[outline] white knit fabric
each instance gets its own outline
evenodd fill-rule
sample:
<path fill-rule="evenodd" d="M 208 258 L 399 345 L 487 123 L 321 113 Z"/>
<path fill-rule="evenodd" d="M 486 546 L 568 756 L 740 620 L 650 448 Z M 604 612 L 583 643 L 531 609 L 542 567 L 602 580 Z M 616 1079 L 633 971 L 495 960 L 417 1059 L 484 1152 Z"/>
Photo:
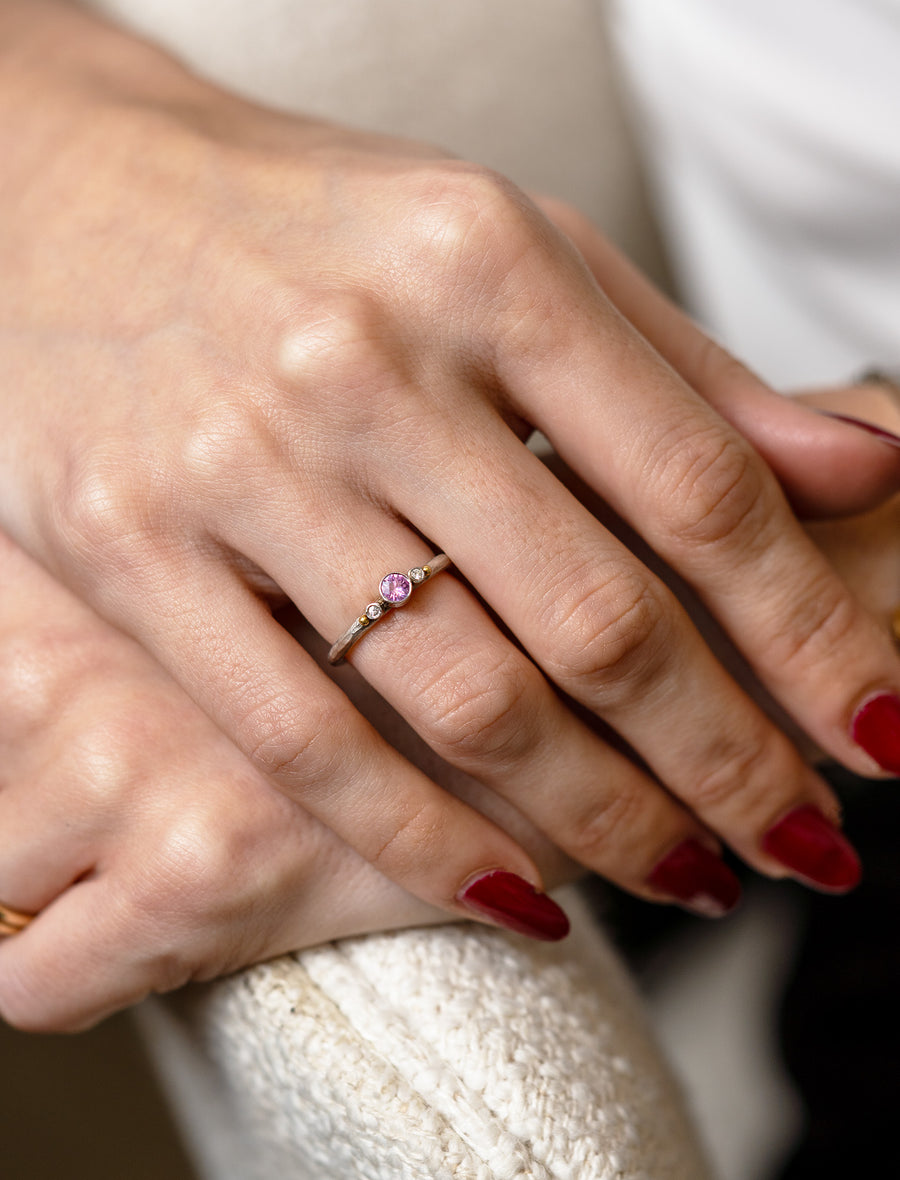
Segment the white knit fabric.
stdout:
<path fill-rule="evenodd" d="M 702 1180 L 708 1173 L 683 1111 L 680 1096 L 654 1045 L 624 970 L 573 890 L 564 900 L 575 922 L 570 940 L 553 947 L 471 924 L 356 938 L 288 956 L 147 1008 L 142 1014 L 206 1180 L 542 1180 Z"/>

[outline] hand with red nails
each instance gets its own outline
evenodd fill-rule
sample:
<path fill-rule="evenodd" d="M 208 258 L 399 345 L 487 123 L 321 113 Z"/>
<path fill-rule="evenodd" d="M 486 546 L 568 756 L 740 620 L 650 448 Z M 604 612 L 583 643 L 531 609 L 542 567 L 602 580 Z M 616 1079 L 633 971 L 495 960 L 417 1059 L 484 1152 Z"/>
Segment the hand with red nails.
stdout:
<path fill-rule="evenodd" d="M 110 627 L 0 534 L 0 691 L 7 703 L 0 731 L 0 758 L 6 774 L 0 794 L 0 830 L 17 832 L 0 859 L 3 898 L 38 916 L 25 933 L 0 941 L 0 1015 L 23 1028 L 57 1031 L 81 1028 L 153 991 L 165 991 L 189 979 L 207 979 L 273 955 L 350 934 L 447 920 L 451 915 L 422 903 L 384 877 L 330 830 L 272 788 L 139 645 Z M 379 697 L 351 672 L 340 673 L 356 706 L 398 750 L 444 787 L 478 807 L 526 847 L 549 885 L 580 872 L 500 797 L 433 756 Z M 867 604 L 877 617 L 893 602 L 900 499 L 864 518 L 812 526 L 819 541 L 867 596 Z M 837 892 L 853 887 L 859 864 L 848 842 L 814 809 L 789 811 L 765 836 L 768 853 L 802 880 Z M 654 868 L 647 882 L 658 899 L 675 901 L 700 914 L 718 917 L 737 904 L 738 880 L 707 843 L 690 839 L 673 848 Z M 561 909 L 516 875 L 495 870 L 471 881 L 467 901 L 472 915 L 541 939 L 561 938 L 568 927 Z M 315 639 L 306 628 L 297 638 L 310 647 Z"/>
<path fill-rule="evenodd" d="M 5 703 L 0 723 L 0 830 L 16 835 L 0 848 L 0 903 L 16 898 L 21 913 L 37 915 L 24 931 L 0 940 L 0 1018 L 29 1031 L 75 1031 L 145 997 L 196 980 L 210 979 L 280 953 L 359 933 L 446 921 L 454 917 L 412 896 L 380 873 L 324 825 L 273 788 L 137 643 L 110 627 L 0 533 L 0 689 Z M 522 879 L 488 879 L 475 883 L 472 913 L 541 939 L 560 938 L 568 931 L 565 915 L 551 899 L 535 893 Z M 429 765 L 446 789 L 464 793 L 523 843 L 551 885 L 570 877 L 576 869 L 520 817 L 458 771 Z M 422 762 L 421 744 L 371 689 L 354 684 L 355 703 L 405 755 Z"/>
<path fill-rule="evenodd" d="M 765 835 L 799 809 L 838 822 L 832 792 L 716 660 L 666 584 L 612 535 L 521 443 L 532 427 L 543 429 L 569 464 L 700 596 L 774 698 L 822 748 L 861 773 L 878 773 L 866 711 L 900 691 L 900 658 L 795 522 L 777 480 L 799 509 L 857 510 L 900 486 L 898 455 L 876 437 L 779 400 L 649 289 L 577 214 L 550 205 L 555 224 L 506 180 L 421 146 L 264 111 L 206 85 L 160 53 L 51 0 L 0 5 L 0 130 L 5 170 L 0 202 L 0 360 L 5 378 L 0 451 L 0 524 L 106 620 L 136 639 L 263 777 L 406 891 L 456 915 L 484 911 L 484 892 L 503 894 L 512 874 L 539 890 L 537 864 L 509 834 L 436 784 L 375 733 L 336 685 L 273 619 L 267 601 L 285 594 L 329 642 L 364 608 L 382 575 L 447 551 L 462 578 L 443 573 L 354 647 L 350 661 L 439 756 L 509 803 L 572 858 L 646 897 L 669 897 L 679 881 L 713 880 L 714 834 L 763 872 L 784 871 Z M 642 757 L 641 767 L 565 705 L 566 696 L 601 719 Z M 725 906 L 713 883 L 680 900 Z M 0 863 L 0 899 L 15 901 Z"/>

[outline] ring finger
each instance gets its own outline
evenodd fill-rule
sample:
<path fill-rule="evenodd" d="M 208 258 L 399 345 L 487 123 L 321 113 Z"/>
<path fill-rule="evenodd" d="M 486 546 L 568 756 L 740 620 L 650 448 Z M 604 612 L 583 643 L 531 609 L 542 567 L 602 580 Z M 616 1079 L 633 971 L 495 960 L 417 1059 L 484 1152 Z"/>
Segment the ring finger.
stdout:
<path fill-rule="evenodd" d="M 737 881 L 714 852 L 716 845 L 702 825 L 644 772 L 574 715 L 527 656 L 504 636 L 472 594 L 453 577 L 442 576 L 411 592 L 409 604 L 374 625 L 349 656 L 371 685 L 402 714 L 440 757 L 460 768 L 510 802 L 567 854 L 622 886 L 644 896 L 676 901 L 705 913 L 725 913 L 738 899 Z M 391 559 L 399 575 L 423 562 L 423 542 L 405 526 L 374 508 L 362 512 L 354 509 L 354 557 L 322 562 L 310 555 L 300 571 L 290 560 L 266 569 L 323 635 L 336 635 L 366 608 L 365 597 L 378 602 L 378 579 L 373 579 L 367 592 L 366 570 L 383 570 Z M 260 561 L 252 536 L 229 538 Z M 330 504 L 336 535 L 341 535 L 341 515 Z M 334 593 L 322 594 L 320 587 L 334 585 Z"/>

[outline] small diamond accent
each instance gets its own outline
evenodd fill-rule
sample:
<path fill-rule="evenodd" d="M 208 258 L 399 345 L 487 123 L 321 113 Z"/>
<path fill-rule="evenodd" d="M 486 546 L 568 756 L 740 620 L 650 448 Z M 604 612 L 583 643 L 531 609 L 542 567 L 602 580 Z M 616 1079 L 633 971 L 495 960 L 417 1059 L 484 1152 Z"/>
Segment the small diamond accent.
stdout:
<path fill-rule="evenodd" d="M 385 576 L 380 583 L 380 593 L 385 602 L 394 606 L 406 601 L 410 594 L 412 589 L 412 583 L 406 575 L 394 572 Z"/>
<path fill-rule="evenodd" d="M 383 610 L 379 603 L 370 603 L 366 608 L 365 615 L 368 619 L 373 621 L 379 619 L 383 612 Z"/>
<path fill-rule="evenodd" d="M 425 571 L 421 568 L 417 567 L 409 570 L 409 578 L 413 583 L 417 585 L 421 583 L 425 580 Z"/>

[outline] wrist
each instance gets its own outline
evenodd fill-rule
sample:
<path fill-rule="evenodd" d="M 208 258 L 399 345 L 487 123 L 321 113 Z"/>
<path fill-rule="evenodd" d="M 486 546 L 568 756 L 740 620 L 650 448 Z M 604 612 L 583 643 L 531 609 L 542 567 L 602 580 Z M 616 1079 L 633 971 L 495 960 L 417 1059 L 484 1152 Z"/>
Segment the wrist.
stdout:
<path fill-rule="evenodd" d="M 165 104 L 188 103 L 214 89 L 190 74 L 182 64 L 158 47 L 65 0 L 0 0 L 0 137 L 22 127 L 22 117 L 39 116 L 63 95 L 66 102 L 76 98 Z"/>
<path fill-rule="evenodd" d="M 0 156 L 4 161 L 4 188 L 14 202 L 49 173 L 72 185 L 85 164 L 114 155 L 117 138 L 132 145 L 140 139 L 140 112 L 171 114 L 175 121 L 210 103 L 220 92 L 190 74 L 182 65 L 159 48 L 123 31 L 66 0 L 0 0 Z"/>

